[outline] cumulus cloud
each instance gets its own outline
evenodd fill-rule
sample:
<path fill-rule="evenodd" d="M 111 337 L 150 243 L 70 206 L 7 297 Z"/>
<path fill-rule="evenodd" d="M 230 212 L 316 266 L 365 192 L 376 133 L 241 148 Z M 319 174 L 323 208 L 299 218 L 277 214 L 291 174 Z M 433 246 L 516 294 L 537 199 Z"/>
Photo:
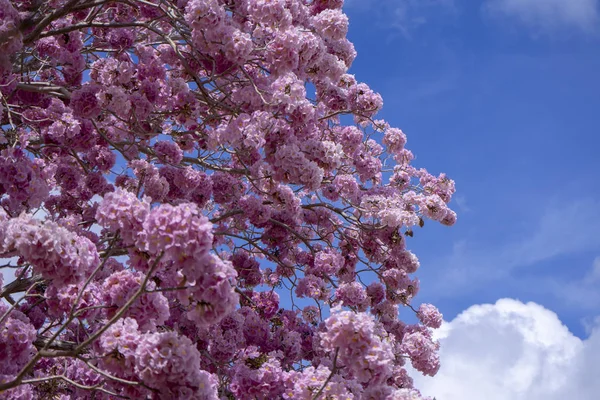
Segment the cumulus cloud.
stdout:
<path fill-rule="evenodd" d="M 600 371 L 600 325 L 593 328 L 589 337 L 584 340 L 575 337 L 553 312 L 535 303 L 525 303 L 510 299 L 501 299 L 495 304 L 476 305 L 469 308 L 450 322 L 445 322 L 439 333 L 442 366 L 437 376 L 432 378 L 415 375 L 415 384 L 424 394 L 446 400 L 558 400 L 571 399 L 586 400 L 597 399 L 600 392 L 600 383 L 593 371 Z"/>
<path fill-rule="evenodd" d="M 457 13 L 457 8 L 454 0 L 350 0 L 345 0 L 345 7 L 350 13 L 359 10 L 363 11 L 368 9 L 375 17 L 381 25 L 387 28 L 397 29 L 407 38 L 411 38 L 414 31 L 425 24 L 437 24 L 446 23 L 453 18 L 449 18 Z"/>
<path fill-rule="evenodd" d="M 598 7 L 597 0 L 486 0 L 484 3 L 484 10 L 492 16 L 500 18 L 508 17 L 519 21 L 524 24 L 537 30 L 547 31 L 567 27 L 574 27 L 586 31 L 591 31 L 598 22 Z"/>
<path fill-rule="evenodd" d="M 507 238 L 502 242 L 483 242 L 476 239 L 467 239 L 456 242 L 451 252 L 432 260 L 427 264 L 436 265 L 435 269 L 422 269 L 421 276 L 423 280 L 427 280 L 427 289 L 433 299 L 450 298 L 466 294 L 475 289 L 510 282 L 510 277 L 524 271 L 529 267 L 561 257 L 571 257 L 587 251 L 600 249 L 600 201 L 593 199 L 583 199 L 575 201 L 567 202 L 554 201 L 522 229 L 513 231 L 506 228 L 497 228 Z M 564 287 L 558 292 L 559 284 L 564 286 L 565 281 L 555 282 L 551 280 L 542 281 L 544 274 L 539 274 L 534 277 L 549 288 L 536 287 L 537 291 L 555 291 L 563 297 Z M 600 280 L 600 265 L 597 272 L 591 272 L 585 284 L 589 286 L 597 276 Z M 578 287 L 583 281 L 575 274 L 566 281 Z M 575 289 L 572 296 L 580 297 Z M 583 270 L 580 265 L 576 270 Z"/>
<path fill-rule="evenodd" d="M 592 268 L 591 269 L 586 276 L 584 280 L 585 284 L 594 284 L 600 281 L 600 257 L 596 257 L 593 262 Z"/>
<path fill-rule="evenodd" d="M 587 272 L 584 277 L 567 279 L 559 276 L 554 276 L 530 278 L 529 282 L 525 281 L 522 284 L 532 284 L 531 280 L 536 280 L 536 285 L 539 291 L 550 294 L 560 299 L 562 304 L 578 310 L 597 310 L 600 306 L 600 292 L 597 285 L 600 281 L 600 257 L 597 257 L 593 262 L 591 267 Z"/>

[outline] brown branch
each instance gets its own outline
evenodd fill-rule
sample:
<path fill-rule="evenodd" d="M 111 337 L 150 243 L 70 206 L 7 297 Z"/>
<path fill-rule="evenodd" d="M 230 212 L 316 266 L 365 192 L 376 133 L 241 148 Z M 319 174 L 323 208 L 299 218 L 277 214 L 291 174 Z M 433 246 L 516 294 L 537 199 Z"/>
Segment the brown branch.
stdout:
<path fill-rule="evenodd" d="M 77 343 L 69 341 L 65 341 L 56 339 L 50 341 L 50 338 L 41 336 L 38 336 L 33 343 L 35 347 L 39 350 L 46 349 L 66 351 L 71 351 L 76 348 Z"/>
<path fill-rule="evenodd" d="M 102 384 L 98 384 L 93 386 L 89 386 L 78 383 L 70 379 L 63 375 L 54 376 L 24 380 L 23 379 L 22 384 L 32 384 L 46 382 L 54 380 L 62 380 L 78 388 L 83 390 L 94 391 L 100 391 L 111 396 L 114 396 L 119 398 L 128 399 L 129 397 L 117 394 L 100 386 Z"/>
<path fill-rule="evenodd" d="M 14 293 L 25 291 L 31 287 L 31 286 L 44 281 L 41 275 L 35 275 L 29 278 L 19 278 L 13 281 L 6 285 L 0 293 L 0 298 L 8 296 Z"/>
<path fill-rule="evenodd" d="M 93 2 L 88 2 L 78 5 L 76 4 L 80 3 L 80 0 L 71 0 L 61 8 L 56 10 L 51 14 L 47 16 L 37 23 L 37 25 L 33 31 L 23 39 L 24 45 L 28 45 L 39 38 L 40 34 L 53 22 L 73 12 L 89 8 L 108 3 L 113 0 L 104 0 Z"/>
<path fill-rule="evenodd" d="M 70 99 L 71 94 L 66 88 L 59 86 L 52 85 L 51 83 L 45 82 L 31 82 L 29 83 L 18 83 L 16 88 L 24 91 L 40 93 L 44 93 L 53 95 L 62 99 Z"/>
<path fill-rule="evenodd" d="M 124 314 L 133 303 L 138 299 L 141 294 L 145 292 L 146 286 L 147 283 L 163 256 L 164 252 L 157 257 L 152 266 L 141 283 L 140 287 L 128 301 L 115 314 L 102 328 L 97 331 L 75 349 L 76 353 L 80 353 L 86 347 L 100 336 L 113 324 L 124 315 Z"/>
<path fill-rule="evenodd" d="M 339 347 L 337 347 L 335 352 L 332 369 L 330 374 L 319 390 L 315 395 L 312 400 L 317 400 L 319 397 L 321 395 L 332 378 L 337 371 L 337 360 L 339 351 Z"/>

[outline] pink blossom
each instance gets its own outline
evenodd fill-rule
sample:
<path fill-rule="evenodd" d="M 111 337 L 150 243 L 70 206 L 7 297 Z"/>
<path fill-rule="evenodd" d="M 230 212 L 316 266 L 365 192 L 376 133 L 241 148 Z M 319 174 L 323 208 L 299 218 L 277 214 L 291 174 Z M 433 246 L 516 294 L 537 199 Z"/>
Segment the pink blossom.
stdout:
<path fill-rule="evenodd" d="M 189 259 L 198 260 L 203 260 L 212 245 L 212 225 L 205 216 L 201 215 L 197 207 L 191 203 L 184 203 L 174 207 L 168 204 L 163 204 L 156 208 L 152 209 L 144 220 L 142 229 L 137 237 L 137 244 L 140 249 L 156 256 L 164 252 L 163 260 L 170 260 L 183 263 Z M 186 270 L 187 274 L 192 274 L 191 279 L 195 279 L 197 274 L 191 270 Z"/>
<path fill-rule="evenodd" d="M 3 231 L 4 242 L 0 244 L 4 252 L 17 255 L 31 264 L 36 272 L 41 274 L 45 278 L 51 280 L 57 285 L 78 283 L 90 274 L 93 269 L 97 267 L 100 262 L 96 246 L 88 239 L 80 236 L 66 229 L 51 221 L 40 221 L 27 214 L 23 214 L 19 217 L 0 223 L 0 231 Z"/>
<path fill-rule="evenodd" d="M 214 400 L 218 400 L 216 379 L 212 374 L 200 369 L 200 354 L 190 339 L 184 336 L 179 336 L 174 332 L 165 332 L 161 333 L 149 333 L 142 336 L 135 353 L 135 370 L 147 385 L 158 390 L 161 396 L 168 397 L 176 396 L 182 398 L 179 394 L 189 392 L 191 397 Z"/>
<path fill-rule="evenodd" d="M 9 310 L 5 303 L 0 303 L 0 315 L 2 319 L 0 322 L 0 350 L 3 355 L 0 359 L 0 376 L 17 374 L 20 370 L 31 358 L 35 352 L 33 342 L 36 338 L 36 330 L 31 324 L 28 318 L 21 312 L 17 310 L 12 310 L 5 316 Z"/>
<path fill-rule="evenodd" d="M 124 306 L 130 299 L 140 288 L 144 275 L 138 272 L 137 273 L 126 270 L 113 273 L 105 279 L 102 288 L 103 304 L 107 307 L 106 311 L 108 318 L 112 318 L 115 312 Z M 131 317 L 136 320 L 141 331 L 150 331 L 156 329 L 156 325 L 163 325 L 169 316 L 169 308 L 168 301 L 161 292 L 151 292 L 149 293 L 143 293 L 127 310 L 126 315 Z M 146 289 L 150 291 L 156 287 L 153 281 L 147 283 Z"/>
<path fill-rule="evenodd" d="M 431 304 L 423 304 L 419 307 L 417 315 L 420 321 L 426 326 L 432 328 L 439 328 L 441 325 L 443 320 L 443 316 L 436 307 Z"/>
<path fill-rule="evenodd" d="M 295 292 L 297 296 L 302 297 L 308 297 L 319 300 L 326 300 L 330 294 L 330 290 L 323 279 L 313 275 L 309 275 L 300 279 L 298 282 Z"/>
<path fill-rule="evenodd" d="M 333 309 L 331 315 L 325 322 L 325 331 L 320 334 L 321 340 L 321 346 L 332 354 L 337 349 L 339 363 L 345 367 L 350 375 L 360 382 L 374 384 L 385 382 L 391 376 L 394 357 L 392 345 L 384 334 L 384 329 L 375 322 L 370 315 L 363 313 L 357 313 Z"/>
<path fill-rule="evenodd" d="M 182 161 L 183 156 L 183 152 L 176 143 L 168 141 L 158 141 L 154 146 L 154 150 L 157 156 L 163 163 L 178 164 Z"/>
<path fill-rule="evenodd" d="M 320 35 L 327 40 L 334 41 L 344 39 L 348 30 L 348 18 L 341 10 L 333 9 L 328 9 L 321 12 L 312 18 L 313 25 Z"/>
<path fill-rule="evenodd" d="M 81 89 L 74 91 L 71 97 L 71 102 L 70 104 L 73 110 L 75 116 L 86 118 L 94 118 L 100 115 L 101 111 L 99 102 L 96 96 L 99 90 L 99 87 L 92 84 L 86 84 Z"/>
<path fill-rule="evenodd" d="M 426 375 L 434 376 L 440 368 L 439 357 L 437 353 L 439 347 L 439 343 L 433 341 L 429 335 L 420 331 L 416 331 L 405 335 L 402 344 L 402 350 L 407 353 L 410 357 L 414 368 Z"/>
<path fill-rule="evenodd" d="M 361 311 L 365 311 L 369 305 L 369 299 L 365 290 L 364 286 L 358 282 L 352 282 L 348 283 L 341 283 L 336 291 L 336 298 L 341 300 L 344 306 L 357 307 Z"/>
<path fill-rule="evenodd" d="M 149 213 L 149 204 L 139 200 L 131 193 L 118 188 L 116 191 L 105 195 L 96 212 L 96 219 L 99 224 L 115 232 L 118 231 L 126 244 L 133 244 L 143 228 L 143 225 Z"/>

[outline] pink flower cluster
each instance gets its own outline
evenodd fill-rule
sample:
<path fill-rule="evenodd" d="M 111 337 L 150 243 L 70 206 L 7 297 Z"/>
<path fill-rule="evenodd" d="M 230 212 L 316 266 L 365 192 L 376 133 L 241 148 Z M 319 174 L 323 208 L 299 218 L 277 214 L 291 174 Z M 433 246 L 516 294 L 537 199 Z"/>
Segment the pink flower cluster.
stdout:
<path fill-rule="evenodd" d="M 18 29 L 21 19 L 18 12 L 9 0 L 0 0 L 0 37 L 4 38 L 0 44 L 0 76 L 11 69 L 10 56 L 20 50 L 23 44 L 21 31 Z"/>
<path fill-rule="evenodd" d="M 440 368 L 439 356 L 437 354 L 439 347 L 439 343 L 432 341 L 431 334 L 428 330 L 420 329 L 415 329 L 414 331 L 405 333 L 402 343 L 401 349 L 410 357 L 413 367 L 425 375 L 434 376 Z"/>
<path fill-rule="evenodd" d="M 31 359 L 34 354 L 35 350 L 33 343 L 36 338 L 36 331 L 27 317 L 21 312 L 17 310 L 10 310 L 4 303 L 0 303 L 0 354 L 3 354 L 0 358 L 0 377 L 4 375 L 16 375 L 25 364 Z"/>
<path fill-rule="evenodd" d="M 150 333 L 141 333 L 135 320 L 128 318 L 120 320 L 108 329 L 97 344 L 97 350 L 102 356 L 101 360 L 104 367 L 116 374 L 130 378 L 139 377 L 146 386 L 159 392 L 161 398 L 179 398 L 186 399 L 197 398 L 218 400 L 215 377 L 200 368 L 200 353 L 188 337 L 178 335 L 174 332 Z"/>
<path fill-rule="evenodd" d="M 184 203 L 175 207 L 168 204 L 163 204 L 156 208 L 152 209 L 143 223 L 143 227 L 138 231 L 137 243 L 140 249 L 156 256 L 164 252 L 164 261 L 177 261 L 183 264 L 188 260 L 198 260 L 204 258 L 208 253 L 213 243 L 212 225 L 207 218 L 199 214 L 199 210 L 194 204 Z M 190 261 L 191 265 L 187 266 L 186 273 L 192 280 L 197 278 L 198 272 L 194 272 L 197 263 Z"/>
<path fill-rule="evenodd" d="M 150 211 L 150 207 L 148 203 L 139 201 L 135 195 L 124 190 L 118 189 L 116 191 L 105 195 L 103 200 L 98 207 L 95 216 L 96 221 L 101 225 L 119 234 L 125 244 L 130 245 L 134 244 L 138 235 L 142 230 L 143 224 Z"/>
<path fill-rule="evenodd" d="M 42 203 L 49 195 L 49 186 L 46 180 L 49 178 L 43 160 L 39 159 L 33 161 L 29 158 L 19 149 L 0 151 L 0 198 L 7 194 L 7 196 L 1 200 L 1 205 L 16 214 L 25 211 L 39 207 Z"/>
<path fill-rule="evenodd" d="M 443 320 L 443 316 L 435 306 L 431 304 L 423 304 L 419 307 L 417 315 L 422 324 L 430 328 L 439 328 L 441 325 Z"/>
<path fill-rule="evenodd" d="M 142 273 L 123 270 L 114 273 L 107 277 L 102 285 L 101 292 L 103 297 L 102 302 L 106 307 L 107 317 L 112 318 L 115 312 L 126 304 L 136 293 L 140 289 L 144 276 Z M 163 325 L 169 317 L 169 306 L 167 298 L 160 292 L 143 293 L 127 310 L 126 315 L 135 319 L 141 331 L 155 331 L 157 326 Z M 154 290 L 155 286 L 154 282 L 149 282 L 146 287 L 150 291 Z"/>
<path fill-rule="evenodd" d="M 208 253 L 213 244 L 212 225 L 207 218 L 201 215 L 196 205 L 192 203 L 183 203 L 177 206 L 165 204 L 150 210 L 148 205 L 126 191 L 119 190 L 106 196 L 98 208 L 97 221 L 107 227 L 125 234 L 128 242 L 133 242 L 138 250 L 156 258 L 164 267 L 163 278 L 175 285 L 187 285 L 186 289 L 176 292 L 176 296 L 188 310 L 188 317 L 197 323 L 211 325 L 216 323 L 234 309 L 237 302 L 237 295 L 233 290 L 232 284 L 237 275 L 231 263 L 222 260 Z M 157 321 L 165 321 L 168 312 L 160 294 L 152 300 L 148 299 L 154 308 Z M 105 290 L 114 286 L 109 279 L 105 284 Z M 137 266 L 145 271 L 151 266 L 142 264 Z M 139 284 L 142 278 L 139 274 L 134 280 Z M 151 326 L 155 326 L 155 321 L 147 321 Z M 110 304 L 119 306 L 113 299 Z M 119 276 L 127 273 L 121 271 Z M 123 296 L 126 292 L 118 295 Z"/>
<path fill-rule="evenodd" d="M 337 357 L 340 367 L 344 366 L 344 373 L 362 383 L 367 384 L 380 384 L 386 382 L 392 373 L 394 360 L 393 345 L 386 336 L 384 328 L 376 323 L 374 319 L 367 314 L 333 309 L 332 314 L 325 322 L 325 331 L 320 334 L 321 341 L 320 346 L 330 354 L 337 353 Z"/>
<path fill-rule="evenodd" d="M 0 247 L 1 251 L 9 255 L 17 255 L 33 266 L 35 272 L 52 281 L 54 285 L 59 286 L 81 282 L 85 278 L 99 265 L 100 261 L 96 246 L 88 239 L 72 232 L 52 221 L 40 221 L 27 214 L 22 214 L 21 216 L 0 222 Z"/>

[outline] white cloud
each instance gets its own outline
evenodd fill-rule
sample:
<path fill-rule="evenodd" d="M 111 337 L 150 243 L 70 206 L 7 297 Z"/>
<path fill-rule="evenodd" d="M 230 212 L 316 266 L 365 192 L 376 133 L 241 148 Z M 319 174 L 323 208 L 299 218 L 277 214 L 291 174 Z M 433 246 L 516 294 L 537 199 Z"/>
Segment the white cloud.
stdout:
<path fill-rule="evenodd" d="M 415 375 L 415 386 L 426 395 L 445 400 L 560 400 L 569 399 L 588 400 L 597 399 L 600 392 L 600 380 L 594 375 L 594 371 L 600 371 L 600 328 L 592 329 L 589 339 L 583 340 L 576 337 L 564 326 L 555 313 L 535 303 L 525 303 L 510 299 L 501 299 L 495 304 L 476 305 L 469 308 L 450 322 L 445 322 L 439 334 L 442 366 L 438 374 L 432 378 Z"/>
<path fill-rule="evenodd" d="M 438 298 L 454 297 L 459 293 L 464 293 L 492 282 L 508 281 L 512 275 L 516 275 L 528 267 L 560 257 L 571 256 L 583 252 L 600 248 L 600 202 L 592 199 L 581 199 L 570 203 L 554 201 L 535 218 L 520 227 L 514 228 L 499 227 L 496 231 L 506 237 L 505 241 L 488 243 L 473 239 L 456 242 L 451 252 L 427 263 L 436 267 L 430 271 L 422 270 L 425 277 L 430 273 L 433 279 L 427 283 L 429 293 Z M 535 276 L 540 284 L 550 285 L 546 291 L 554 291 L 554 286 L 563 292 L 565 283 L 579 285 L 583 277 L 574 277 L 565 282 L 560 282 L 561 287 L 542 273 Z M 598 272 L 590 272 L 588 280 L 600 275 L 600 267 Z M 577 296 L 576 289 L 572 296 Z M 543 289 L 538 286 L 537 290 Z"/>
<path fill-rule="evenodd" d="M 462 213 L 466 213 L 472 211 L 470 207 L 468 205 L 466 196 L 462 194 L 458 194 L 453 197 L 454 200 L 458 208 Z"/>
<path fill-rule="evenodd" d="M 445 16 L 456 12 L 454 0 L 397 0 L 393 2 L 394 6 L 392 26 L 400 30 L 406 37 L 410 37 L 412 31 L 420 26 L 425 24 L 435 15 L 440 12 Z"/>
<path fill-rule="evenodd" d="M 593 264 L 591 269 L 586 276 L 584 280 L 585 284 L 592 284 L 597 283 L 600 279 L 600 257 L 596 257 L 593 262 Z"/>
<path fill-rule="evenodd" d="M 539 31 L 548 31 L 566 27 L 574 27 L 585 31 L 589 31 L 593 30 L 598 21 L 598 7 L 597 0 L 486 0 L 483 7 L 485 11 L 494 17 L 501 18 L 507 17 L 519 20 L 521 23 Z"/>
<path fill-rule="evenodd" d="M 572 200 L 568 203 L 553 202 L 544 212 L 533 230 L 526 236 L 517 241 L 512 242 L 505 251 L 505 256 L 511 259 L 511 264 L 516 266 L 529 265 L 561 255 L 577 252 L 600 245 L 600 236 L 596 235 L 600 232 L 600 201 L 588 198 L 586 199 Z"/>
<path fill-rule="evenodd" d="M 587 310 L 598 310 L 600 306 L 600 292 L 597 287 L 600 282 L 600 257 L 597 257 L 593 262 L 591 267 L 583 277 L 579 278 L 577 276 L 566 279 L 560 276 L 535 277 L 523 282 L 523 285 L 535 286 L 539 292 L 552 295 L 560 300 L 562 306 L 566 306 L 580 311 Z"/>
<path fill-rule="evenodd" d="M 396 29 L 406 38 L 411 38 L 414 30 L 425 24 L 434 20 L 448 21 L 448 16 L 456 14 L 457 10 L 454 0 L 380 0 L 376 1 L 370 0 L 345 0 L 345 7 L 351 12 L 354 10 L 369 10 L 380 22 L 383 26 Z"/>

